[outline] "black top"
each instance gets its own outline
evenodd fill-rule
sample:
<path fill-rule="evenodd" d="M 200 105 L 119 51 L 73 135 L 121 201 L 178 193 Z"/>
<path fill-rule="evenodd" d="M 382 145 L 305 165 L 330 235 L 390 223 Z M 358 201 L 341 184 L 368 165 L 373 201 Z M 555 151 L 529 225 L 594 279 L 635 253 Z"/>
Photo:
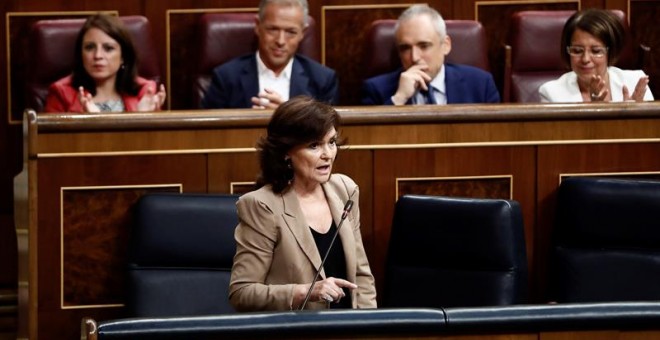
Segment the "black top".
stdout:
<path fill-rule="evenodd" d="M 324 269 L 326 277 L 332 277 L 344 279 L 347 279 L 346 268 L 346 262 L 341 238 L 337 235 L 337 239 L 332 247 L 324 265 Z M 337 228 L 333 220 L 330 228 L 327 233 L 323 234 L 319 233 L 310 227 L 313 236 L 322 261 L 331 243 L 333 238 L 337 230 Z M 345 296 L 337 303 L 330 303 L 330 309 L 348 308 L 352 308 L 350 289 L 343 288 Z"/>

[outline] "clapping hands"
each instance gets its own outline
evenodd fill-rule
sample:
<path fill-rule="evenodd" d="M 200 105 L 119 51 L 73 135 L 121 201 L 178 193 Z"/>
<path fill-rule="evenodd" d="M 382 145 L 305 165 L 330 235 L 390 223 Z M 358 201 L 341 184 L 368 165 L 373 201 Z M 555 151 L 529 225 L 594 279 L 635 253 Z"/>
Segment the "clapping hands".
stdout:
<path fill-rule="evenodd" d="M 600 102 L 611 101 L 611 96 L 609 96 L 609 87 L 604 78 L 597 75 L 591 77 L 589 85 L 590 98 L 592 102 Z M 638 81 L 631 96 L 628 88 L 624 85 L 622 89 L 623 101 L 630 102 L 640 102 L 644 101 L 644 97 L 646 92 L 646 88 L 649 82 L 649 76 L 643 76 Z"/>
<path fill-rule="evenodd" d="M 165 86 L 162 83 L 156 93 L 152 87 L 147 88 L 146 92 L 143 96 L 138 103 L 137 111 L 143 112 L 154 111 L 159 111 L 164 103 L 166 96 Z"/>
<path fill-rule="evenodd" d="M 99 107 L 95 104 L 93 100 L 93 96 L 88 91 L 87 93 L 81 85 L 78 89 L 78 98 L 81 104 L 83 112 L 88 113 L 96 113 L 100 112 L 100 111 Z"/>
<path fill-rule="evenodd" d="M 640 102 L 644 101 L 644 97 L 646 92 L 646 88 L 649 82 L 649 76 L 644 76 L 639 79 L 631 96 L 627 87 L 624 85 L 622 90 L 623 92 L 623 101 L 631 101 Z"/>

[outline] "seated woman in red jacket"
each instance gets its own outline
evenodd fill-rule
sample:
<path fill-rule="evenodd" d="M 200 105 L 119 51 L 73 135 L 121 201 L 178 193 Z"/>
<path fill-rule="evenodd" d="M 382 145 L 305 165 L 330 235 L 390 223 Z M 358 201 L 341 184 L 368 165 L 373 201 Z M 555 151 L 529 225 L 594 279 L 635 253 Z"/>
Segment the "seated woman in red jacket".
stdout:
<path fill-rule="evenodd" d="M 98 14 L 88 18 L 77 37 L 75 45 L 74 69 L 72 74 L 53 83 L 49 88 L 45 108 L 45 112 L 75 112 L 86 113 L 99 112 L 158 111 L 164 102 L 166 95 L 164 86 L 157 87 L 156 83 L 137 76 L 137 62 L 136 51 L 130 36 L 117 17 L 102 14 Z"/>

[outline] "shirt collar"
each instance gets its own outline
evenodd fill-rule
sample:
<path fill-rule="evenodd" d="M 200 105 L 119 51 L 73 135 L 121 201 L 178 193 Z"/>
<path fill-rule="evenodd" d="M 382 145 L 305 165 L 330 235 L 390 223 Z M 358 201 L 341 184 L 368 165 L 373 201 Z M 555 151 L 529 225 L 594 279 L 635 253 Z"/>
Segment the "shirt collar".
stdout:
<path fill-rule="evenodd" d="M 258 74 L 261 76 L 269 76 L 275 78 L 282 77 L 285 79 L 289 80 L 291 77 L 292 66 L 293 62 L 293 58 L 291 58 L 285 67 L 282 71 L 279 76 L 276 76 L 275 73 L 266 66 L 260 57 L 259 51 L 256 52 L 257 66 Z"/>

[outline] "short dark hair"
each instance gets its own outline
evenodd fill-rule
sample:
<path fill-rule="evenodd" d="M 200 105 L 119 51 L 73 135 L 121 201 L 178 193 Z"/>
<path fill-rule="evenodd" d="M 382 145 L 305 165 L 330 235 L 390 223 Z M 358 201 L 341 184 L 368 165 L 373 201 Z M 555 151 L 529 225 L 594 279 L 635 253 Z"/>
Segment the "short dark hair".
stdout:
<path fill-rule="evenodd" d="M 96 86 L 94 81 L 85 70 L 82 58 L 82 49 L 83 39 L 88 30 L 92 28 L 96 28 L 102 31 L 118 42 L 121 48 L 121 54 L 123 61 L 122 67 L 118 70 L 115 87 L 118 93 L 123 94 L 137 95 L 139 88 L 136 82 L 137 74 L 137 63 L 138 59 L 135 47 L 130 35 L 120 20 L 116 16 L 100 13 L 92 16 L 87 19 L 80 31 L 75 42 L 74 59 L 74 64 L 72 86 L 76 89 L 81 86 L 94 95 L 96 94 Z"/>
<path fill-rule="evenodd" d="M 293 170 L 285 159 L 286 154 L 293 148 L 300 145 L 322 139 L 333 127 L 338 131 L 340 126 L 340 117 L 334 108 L 327 104 L 319 102 L 308 96 L 297 96 L 282 104 L 275 110 L 267 127 L 267 135 L 259 140 L 258 145 L 261 173 L 257 181 L 257 187 L 270 184 L 274 193 L 281 193 L 289 186 L 289 182 L 293 177 Z"/>
<path fill-rule="evenodd" d="M 561 53 L 562 59 L 566 65 L 570 66 L 570 57 L 567 52 L 567 47 L 570 46 L 572 37 L 575 31 L 579 29 L 592 35 L 602 41 L 608 49 L 608 64 L 612 65 L 616 63 L 622 51 L 625 44 L 625 31 L 622 21 L 612 12 L 607 10 L 595 9 L 588 9 L 574 13 L 568 20 L 563 29 L 561 43 Z"/>

